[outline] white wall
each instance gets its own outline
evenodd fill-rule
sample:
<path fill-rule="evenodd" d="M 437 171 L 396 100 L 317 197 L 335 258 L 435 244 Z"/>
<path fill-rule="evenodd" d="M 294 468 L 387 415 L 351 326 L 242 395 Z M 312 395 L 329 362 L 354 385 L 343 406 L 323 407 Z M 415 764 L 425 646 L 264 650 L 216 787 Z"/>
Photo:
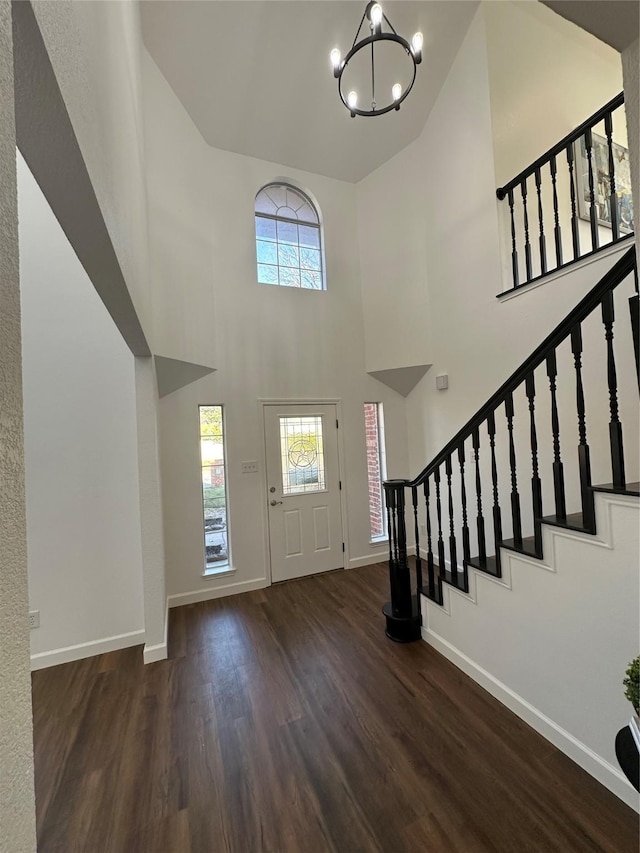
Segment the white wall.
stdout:
<path fill-rule="evenodd" d="M 30 632 L 34 667 L 44 666 L 108 649 L 143 642 L 142 577 L 138 489 L 134 359 L 101 302 L 22 158 L 18 155 L 18 176 L 23 324 L 23 353 L 30 610 L 40 610 L 40 628 Z"/>
<path fill-rule="evenodd" d="M 31 694 L 29 667 L 29 649 L 27 573 L 27 543 L 25 514 L 23 417 L 22 406 L 21 323 L 15 149 L 14 95 L 11 4 L 0 4 L 0 445 L 0 646 L 0 829 L 0 847 L 13 853 L 32 853 L 36 845 Z"/>
<path fill-rule="evenodd" d="M 484 2 L 496 186 L 503 186 L 623 89 L 620 53 L 539 3 L 523 2 L 496 2 Z M 569 172 L 564 151 L 557 159 L 557 194 L 564 263 L 573 258 Z M 541 169 L 542 185 L 542 203 L 548 270 L 556 267 L 552 184 L 549 168 Z M 539 216 L 535 182 L 532 178 L 527 181 L 529 226 L 533 275 L 541 274 L 539 246 Z M 505 199 L 499 204 L 505 290 L 512 286 L 511 233 L 508 203 Z M 514 214 L 516 227 L 520 282 L 526 281 L 524 244 L 525 240 L 523 208 L 520 189 L 514 189 Z M 627 147 L 627 131 L 624 107 L 613 113 L 613 140 Z M 581 256 L 592 250 L 590 223 L 581 217 L 578 221 Z M 598 238 L 600 247 L 611 243 L 612 229 L 599 225 Z M 600 122 L 594 129 L 595 134 L 605 138 L 604 122 Z M 581 172 L 576 154 L 576 175 Z M 577 194 L 588 192 L 586 184 Z"/>
<path fill-rule="evenodd" d="M 151 318 L 151 294 L 148 276 L 148 254 L 144 165 L 144 144 L 141 99 L 140 53 L 142 44 L 138 4 L 132 0 L 84 3 L 73 0 L 58 0 L 54 3 L 37 0 L 32 5 L 108 230 L 126 282 L 145 333 L 149 341 Z"/>
<path fill-rule="evenodd" d="M 340 398 L 342 402 L 346 471 L 342 471 L 348 519 L 348 556 L 352 561 L 385 553 L 385 546 L 370 546 L 363 402 L 384 402 L 388 476 L 401 476 L 407 472 L 405 407 L 403 398 L 366 374 L 356 222 L 356 193 L 353 185 L 203 146 L 194 138 L 189 119 L 150 57 L 145 58 L 146 136 L 153 148 L 149 161 L 149 181 L 155 200 L 169 197 L 177 182 L 173 170 L 182 159 L 184 138 L 190 138 L 187 164 L 180 165 L 179 174 L 186 178 L 178 192 L 177 217 L 167 217 L 165 205 L 150 206 L 152 250 L 168 263 L 167 285 L 182 290 L 179 302 L 192 313 L 190 322 L 182 322 L 182 308 L 173 327 L 160 317 L 157 337 L 165 355 L 190 360 L 216 342 L 215 373 L 161 399 L 161 439 L 168 594 L 185 596 L 202 589 L 212 593 L 232 583 L 237 591 L 268 578 L 263 475 L 240 475 L 240 461 L 261 459 L 263 442 L 259 398 Z M 314 292 L 256 284 L 253 197 L 263 185 L 279 177 L 298 183 L 317 200 L 324 222 L 327 292 Z M 203 531 L 197 405 L 224 404 L 226 411 L 231 547 L 236 574 L 231 578 L 203 580 Z M 198 318 L 195 314 L 215 296 L 215 311 Z"/>
<path fill-rule="evenodd" d="M 617 731 L 628 724 L 633 712 L 621 682 L 630 660 L 635 656 L 640 628 L 638 574 L 639 499 L 598 494 L 595 502 L 599 535 L 594 539 L 544 527 L 545 563 L 504 552 L 505 575 L 501 583 L 472 571 L 471 595 L 465 596 L 446 588 L 444 608 L 425 602 L 423 636 L 427 640 L 637 811 L 639 797 L 622 774 L 617 762 L 614 748 Z"/>

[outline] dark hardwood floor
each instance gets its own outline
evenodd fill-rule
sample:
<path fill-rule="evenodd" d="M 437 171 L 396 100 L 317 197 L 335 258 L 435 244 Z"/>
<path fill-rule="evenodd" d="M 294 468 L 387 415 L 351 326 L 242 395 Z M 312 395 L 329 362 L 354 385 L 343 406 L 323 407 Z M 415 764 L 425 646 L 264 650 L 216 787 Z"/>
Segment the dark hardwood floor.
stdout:
<path fill-rule="evenodd" d="M 574 853 L 580 851 L 638 852 L 638 816 L 425 643 L 397 646 L 385 638 L 380 607 L 388 593 L 385 570 L 378 566 L 308 578 L 256 592 L 170 611 L 170 659 L 144 667 L 139 647 L 33 673 L 38 839 L 40 853 L 309 853 L 370 851 L 432 853 L 490 851 Z"/>

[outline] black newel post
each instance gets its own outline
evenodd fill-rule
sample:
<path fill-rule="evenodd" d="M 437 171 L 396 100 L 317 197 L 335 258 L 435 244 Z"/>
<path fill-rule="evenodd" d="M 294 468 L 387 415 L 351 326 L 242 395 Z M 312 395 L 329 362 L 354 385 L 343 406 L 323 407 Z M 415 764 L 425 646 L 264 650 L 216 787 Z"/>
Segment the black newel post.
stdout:
<path fill-rule="evenodd" d="M 407 555 L 405 515 L 405 491 L 407 480 L 391 480 L 383 482 L 389 521 L 389 568 L 391 600 L 383 606 L 382 611 L 386 618 L 386 635 L 396 642 L 410 642 L 421 638 L 420 626 L 421 622 L 417 595 L 412 594 L 410 570 Z"/>

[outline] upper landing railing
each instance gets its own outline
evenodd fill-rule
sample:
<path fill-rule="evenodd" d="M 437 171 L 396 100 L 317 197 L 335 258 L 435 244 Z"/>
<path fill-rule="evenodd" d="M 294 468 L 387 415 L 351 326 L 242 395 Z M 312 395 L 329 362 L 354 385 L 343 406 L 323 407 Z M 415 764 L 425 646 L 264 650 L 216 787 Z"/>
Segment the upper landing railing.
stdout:
<path fill-rule="evenodd" d="M 628 150 L 619 140 L 626 142 L 624 94 L 620 93 L 505 185 L 497 189 L 498 200 L 508 200 L 510 225 L 512 287 L 507 292 L 526 285 L 632 236 L 634 229 L 634 216 Z"/>

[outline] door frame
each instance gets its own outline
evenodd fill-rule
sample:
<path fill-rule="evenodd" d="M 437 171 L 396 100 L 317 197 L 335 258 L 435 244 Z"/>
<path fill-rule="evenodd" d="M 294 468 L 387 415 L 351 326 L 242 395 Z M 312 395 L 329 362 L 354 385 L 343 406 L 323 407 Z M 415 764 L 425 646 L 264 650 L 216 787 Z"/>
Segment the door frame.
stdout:
<path fill-rule="evenodd" d="M 260 449 L 260 466 L 262 471 L 261 484 L 262 513 L 264 536 L 265 562 L 267 584 L 272 585 L 272 576 L 270 530 L 269 518 L 267 508 L 268 496 L 266 430 L 266 415 L 268 407 L 285 405 L 302 406 L 335 405 L 339 425 L 337 438 L 338 442 L 338 468 L 339 476 L 342 487 L 339 491 L 340 509 L 344 547 L 344 570 L 349 566 L 349 544 L 346 505 L 347 487 L 345 457 L 343 436 L 344 428 L 344 421 L 342 409 L 342 400 L 338 398 L 258 398 L 258 405 L 259 421 L 261 425 L 262 437 Z"/>

